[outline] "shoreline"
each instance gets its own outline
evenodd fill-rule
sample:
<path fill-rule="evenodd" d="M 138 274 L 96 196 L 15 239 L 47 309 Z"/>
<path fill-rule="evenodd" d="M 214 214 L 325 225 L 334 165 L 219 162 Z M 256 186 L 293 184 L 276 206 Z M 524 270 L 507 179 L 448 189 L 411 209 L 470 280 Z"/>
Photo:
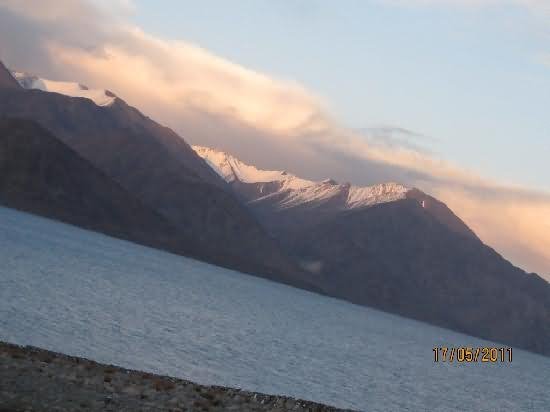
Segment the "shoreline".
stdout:
<path fill-rule="evenodd" d="M 23 346 L 0 341 L 0 412 L 47 411 L 198 411 L 303 411 L 336 412 L 345 410 L 314 402 L 278 395 L 271 395 L 227 387 L 202 385 L 183 379 L 166 376 L 104 364 L 84 358 L 67 355 L 31 346 Z"/>

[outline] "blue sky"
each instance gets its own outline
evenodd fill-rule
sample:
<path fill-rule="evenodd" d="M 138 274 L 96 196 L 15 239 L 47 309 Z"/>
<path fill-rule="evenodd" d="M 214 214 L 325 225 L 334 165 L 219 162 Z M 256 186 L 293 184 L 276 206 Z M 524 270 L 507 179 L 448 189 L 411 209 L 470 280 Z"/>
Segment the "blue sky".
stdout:
<path fill-rule="evenodd" d="M 331 111 L 345 125 L 354 128 L 385 125 L 397 126 L 413 130 L 430 137 L 419 142 L 441 157 L 471 170 L 499 180 L 550 190 L 550 114 L 550 66 L 543 65 L 543 55 L 550 51 L 550 18 L 525 7 L 497 4 L 483 7 L 430 5 L 402 6 L 379 1 L 345 1 L 341 2 L 252 0 L 230 2 L 210 0 L 196 1 L 165 1 L 135 0 L 132 20 L 146 31 L 165 38 L 186 40 L 242 65 L 284 79 L 296 81 L 323 98 Z"/>

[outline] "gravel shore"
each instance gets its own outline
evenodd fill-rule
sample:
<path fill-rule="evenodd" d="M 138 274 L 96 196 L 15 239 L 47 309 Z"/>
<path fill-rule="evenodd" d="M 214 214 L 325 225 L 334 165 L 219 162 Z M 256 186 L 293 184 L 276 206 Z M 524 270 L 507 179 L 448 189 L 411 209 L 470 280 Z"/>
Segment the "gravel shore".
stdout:
<path fill-rule="evenodd" d="M 222 387 L 200 385 L 189 381 L 102 364 L 90 360 L 65 355 L 29 346 L 24 347 L 0 342 L 0 412 L 47 411 L 202 411 L 335 411 L 342 410 L 328 406 L 282 396 L 275 396 Z"/>

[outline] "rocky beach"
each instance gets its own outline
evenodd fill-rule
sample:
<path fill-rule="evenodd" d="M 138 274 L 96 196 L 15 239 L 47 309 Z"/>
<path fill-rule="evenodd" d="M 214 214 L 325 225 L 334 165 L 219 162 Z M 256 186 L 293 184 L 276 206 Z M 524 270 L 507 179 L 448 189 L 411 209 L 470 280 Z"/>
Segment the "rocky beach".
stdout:
<path fill-rule="evenodd" d="M 61 412 L 70 411 L 281 411 L 341 411 L 333 407 L 283 396 L 261 394 L 237 389 L 213 386 L 206 386 L 180 379 L 98 363 L 91 360 L 66 355 L 28 346 L 21 346 L 0 342 L 0 412 L 53 411 Z"/>

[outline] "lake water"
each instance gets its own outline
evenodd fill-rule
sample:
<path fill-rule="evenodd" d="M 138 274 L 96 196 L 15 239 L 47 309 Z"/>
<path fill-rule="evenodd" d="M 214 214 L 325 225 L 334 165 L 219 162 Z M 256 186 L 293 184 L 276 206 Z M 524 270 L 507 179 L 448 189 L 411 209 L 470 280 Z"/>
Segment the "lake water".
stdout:
<path fill-rule="evenodd" d="M 550 359 L 515 349 L 513 363 L 479 364 L 434 363 L 432 348 L 436 346 L 486 346 L 490 343 L 464 335 L 224 269 L 0 207 L 0 339 L 19 344 L 28 344 L 126 367 L 185 378 L 202 383 L 237 387 L 273 394 L 284 394 L 344 407 L 368 411 L 450 411 L 465 410 L 488 411 L 550 411 Z"/>

